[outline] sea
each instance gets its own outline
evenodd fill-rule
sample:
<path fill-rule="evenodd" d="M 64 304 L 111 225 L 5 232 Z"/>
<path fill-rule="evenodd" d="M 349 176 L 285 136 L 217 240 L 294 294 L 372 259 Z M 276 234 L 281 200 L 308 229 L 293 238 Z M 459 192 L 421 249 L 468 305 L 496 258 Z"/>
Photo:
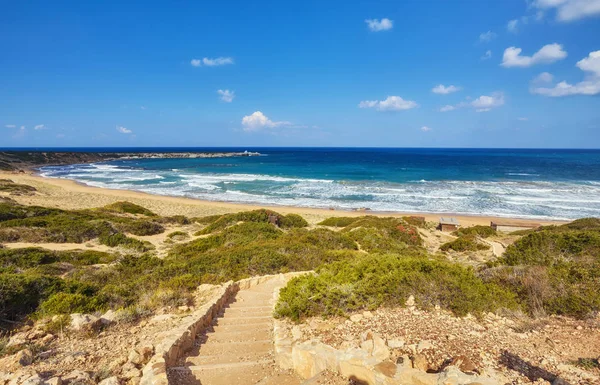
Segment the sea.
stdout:
<path fill-rule="evenodd" d="M 600 216 L 600 150 L 506 149 L 357 148 L 111 148 L 75 149 L 79 151 L 117 152 L 258 152 L 261 156 L 187 159 L 135 159 L 86 164 L 41 167 L 41 176 L 74 180 L 87 185 L 113 189 L 135 190 L 153 194 L 273 206 L 281 205 L 342 210 L 366 209 L 381 212 L 424 213 L 443 213 L 541 219 L 570 219 Z"/>

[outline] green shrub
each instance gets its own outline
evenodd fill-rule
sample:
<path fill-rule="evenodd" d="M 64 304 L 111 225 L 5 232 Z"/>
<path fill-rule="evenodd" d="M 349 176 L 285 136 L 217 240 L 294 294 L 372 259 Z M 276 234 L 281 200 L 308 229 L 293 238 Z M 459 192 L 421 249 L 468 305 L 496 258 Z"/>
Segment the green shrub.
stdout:
<path fill-rule="evenodd" d="M 517 298 L 527 312 L 534 317 L 543 316 L 554 314 L 570 316 L 578 318 L 585 318 L 600 310 L 600 294 L 597 289 L 600 285 L 600 266 L 584 267 L 572 261 L 551 266 L 499 266 L 484 270 L 482 275 L 486 281 L 498 284 L 517 294 Z"/>
<path fill-rule="evenodd" d="M 293 214 L 288 214 L 280 218 L 280 227 L 285 228 L 301 228 L 309 226 L 308 222 L 301 216 L 296 214 L 291 213 Z"/>
<path fill-rule="evenodd" d="M 9 274 L 5 273 L 0 275 L 0 319 L 9 320 L 17 320 L 24 316 L 31 313 L 38 307 L 39 303 L 48 297 L 53 293 L 60 291 L 65 287 L 64 281 L 60 278 L 47 276 L 19 274 Z"/>
<path fill-rule="evenodd" d="M 318 224 L 318 225 L 334 227 L 345 227 L 362 218 L 363 217 L 332 217 L 326 219 L 319 223 Z"/>
<path fill-rule="evenodd" d="M 460 236 L 464 236 L 468 235 L 477 236 L 483 238 L 487 238 L 493 236 L 497 234 L 496 230 L 489 226 L 475 225 L 477 226 L 466 227 L 462 227 L 453 233 L 453 235 Z"/>
<path fill-rule="evenodd" d="M 111 247 L 115 247 L 120 246 L 140 252 L 145 252 L 154 249 L 154 246 L 150 243 L 146 241 L 141 241 L 134 238 L 128 237 L 121 233 L 115 233 L 117 234 L 105 235 L 99 237 L 99 243 Z"/>
<path fill-rule="evenodd" d="M 558 262 L 565 261 L 583 261 L 589 258 L 596 260 L 600 259 L 600 232 L 584 230 L 568 230 L 556 228 L 558 230 L 545 230 L 534 232 L 521 238 L 507 248 L 503 256 L 499 262 L 503 264 L 512 265 L 551 265 Z"/>
<path fill-rule="evenodd" d="M 41 303 L 40 309 L 40 313 L 45 316 L 59 314 L 86 313 L 91 313 L 102 309 L 105 303 L 99 298 L 95 296 L 91 297 L 78 293 L 59 292 L 52 295 L 45 301 Z"/>
<path fill-rule="evenodd" d="M 121 231 L 133 234 L 139 236 L 146 236 L 159 234 L 164 232 L 165 228 L 161 224 L 151 221 L 147 221 L 138 221 L 127 223 L 121 223 L 116 225 L 117 229 Z"/>
<path fill-rule="evenodd" d="M 468 235 L 463 235 L 452 241 L 445 243 L 440 246 L 440 250 L 445 251 L 453 250 L 459 252 L 486 250 L 487 250 L 491 247 L 478 241 L 475 235 L 470 234 Z"/>
<path fill-rule="evenodd" d="M 226 214 L 221 216 L 195 235 L 211 234 L 216 231 L 220 230 L 237 223 L 242 222 L 269 223 L 271 217 L 281 228 L 305 227 L 309 224 L 301 217 L 295 214 L 291 214 L 287 216 L 283 216 L 273 211 L 264 209 L 249 211 L 231 214 Z"/>
<path fill-rule="evenodd" d="M 353 259 L 347 259 L 321 266 L 314 275 L 306 275 L 291 280 L 287 286 L 281 290 L 280 297 L 275 310 L 277 316 L 290 318 L 296 321 L 306 317 L 320 315 L 343 315 L 353 311 L 365 309 L 374 309 L 380 306 L 402 306 L 410 295 L 414 295 L 418 304 L 427 308 L 438 305 L 459 315 L 497 310 L 501 308 L 517 308 L 515 295 L 493 283 L 486 283 L 476 276 L 473 270 L 450 262 L 390 254 L 382 256 L 369 255 Z"/>
<path fill-rule="evenodd" d="M 211 224 L 222 217 L 224 215 L 219 215 L 214 215 L 202 217 L 192 218 L 191 221 L 200 224 L 204 224 L 206 225 Z"/>
<path fill-rule="evenodd" d="M 168 234 L 167 234 L 166 238 L 170 239 L 174 239 L 180 240 L 190 238 L 189 234 L 187 232 L 181 231 L 175 231 Z"/>
<path fill-rule="evenodd" d="M 120 213 L 124 213 L 129 214 L 150 216 L 153 217 L 157 215 L 151 211 L 141 206 L 125 201 L 120 201 L 108 205 L 103 208 L 103 210 L 111 212 Z"/>

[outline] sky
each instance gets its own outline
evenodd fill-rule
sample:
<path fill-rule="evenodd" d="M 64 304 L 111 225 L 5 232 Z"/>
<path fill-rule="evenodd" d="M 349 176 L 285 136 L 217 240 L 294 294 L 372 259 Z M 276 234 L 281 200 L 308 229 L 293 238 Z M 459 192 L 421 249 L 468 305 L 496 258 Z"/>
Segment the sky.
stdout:
<path fill-rule="evenodd" d="M 26 1 L 0 1 L 0 147 L 204 146 L 307 146 L 600 148 L 600 0 L 553 0 L 255 1 Z"/>

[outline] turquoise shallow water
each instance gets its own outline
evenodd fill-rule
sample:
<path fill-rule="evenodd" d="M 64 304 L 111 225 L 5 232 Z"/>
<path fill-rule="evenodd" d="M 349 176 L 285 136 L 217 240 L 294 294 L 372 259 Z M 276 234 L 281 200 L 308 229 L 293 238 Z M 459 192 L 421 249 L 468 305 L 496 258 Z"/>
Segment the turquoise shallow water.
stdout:
<path fill-rule="evenodd" d="M 125 160 L 87 165 L 76 165 L 41 168 L 43 176 L 71 179 L 94 186 L 142 191 L 157 194 L 246 203 L 349 209 L 364 207 L 379 211 L 451 213 L 549 219 L 569 219 L 600 215 L 600 150 L 406 149 L 243 148 L 239 149 L 209 149 L 213 151 L 259 151 L 263 156 L 230 158 Z M 154 149 L 136 149 L 136 151 L 192 151 L 192 149 Z M 93 151 L 109 151 L 113 149 L 97 149 Z M 133 151 L 121 147 L 118 151 Z"/>

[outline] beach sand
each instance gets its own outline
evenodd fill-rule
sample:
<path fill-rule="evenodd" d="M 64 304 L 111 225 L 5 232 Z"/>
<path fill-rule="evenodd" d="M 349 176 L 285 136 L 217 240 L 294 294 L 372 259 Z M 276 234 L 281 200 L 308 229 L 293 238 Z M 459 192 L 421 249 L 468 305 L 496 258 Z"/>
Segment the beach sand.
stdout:
<path fill-rule="evenodd" d="M 315 224 L 328 217 L 341 216 L 361 216 L 365 215 L 392 216 L 396 217 L 410 215 L 422 216 L 428 221 L 438 222 L 440 216 L 457 218 L 462 226 L 483 225 L 489 225 L 492 220 L 508 220 L 504 218 L 487 216 L 476 216 L 428 213 L 391 213 L 368 211 L 350 211 L 282 206 L 261 206 L 233 203 L 209 201 L 190 198 L 163 196 L 134 191 L 109 189 L 87 186 L 70 180 L 47 178 L 32 174 L 0 172 L 0 179 L 10 179 L 17 183 L 31 185 L 39 191 L 33 195 L 10 196 L 21 204 L 36 205 L 66 209 L 80 209 L 100 207 L 119 201 L 125 200 L 145 207 L 162 216 L 175 215 L 184 215 L 190 217 L 197 217 L 265 208 L 271 209 L 283 214 L 295 213 L 302 215 L 310 224 Z M 548 224 L 563 223 L 559 221 L 511 219 L 512 222 Z"/>

